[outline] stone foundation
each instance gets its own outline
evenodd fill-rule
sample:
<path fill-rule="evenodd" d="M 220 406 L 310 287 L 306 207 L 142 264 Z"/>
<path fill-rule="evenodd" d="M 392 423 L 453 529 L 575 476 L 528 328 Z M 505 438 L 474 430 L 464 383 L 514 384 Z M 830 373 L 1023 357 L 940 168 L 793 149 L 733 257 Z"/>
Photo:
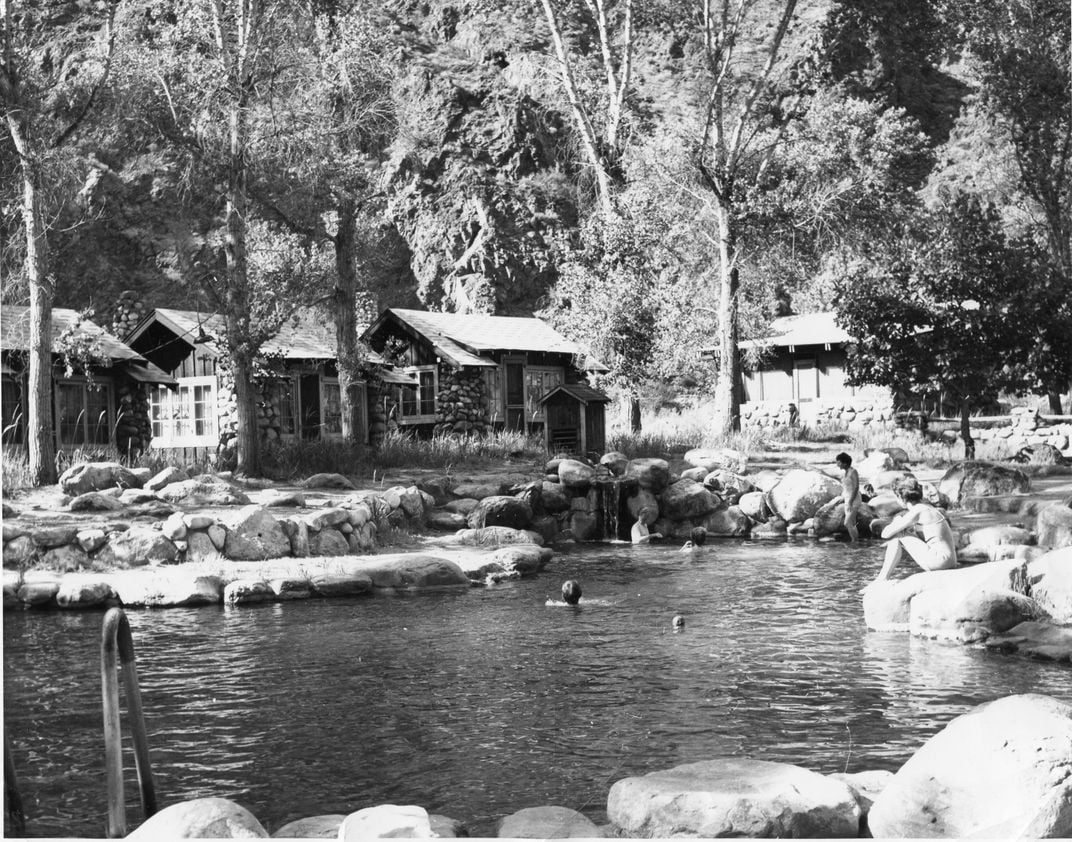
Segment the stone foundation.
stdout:
<path fill-rule="evenodd" d="M 803 410 L 793 401 L 756 401 L 742 404 L 741 409 L 742 426 L 766 428 L 789 426 L 819 426 L 841 428 L 852 430 L 893 428 L 896 424 L 894 407 L 891 399 L 887 397 L 852 396 L 838 399 L 821 399 L 804 406 Z"/>
<path fill-rule="evenodd" d="M 972 429 L 972 437 L 981 442 L 990 442 L 1007 445 L 1010 455 L 1016 455 L 1023 447 L 1036 447 L 1040 445 L 1050 445 L 1068 456 L 1072 447 L 1072 423 L 1049 424 L 1041 418 L 1037 409 L 1029 407 L 1017 407 L 1010 411 L 1010 426 L 985 429 Z"/>

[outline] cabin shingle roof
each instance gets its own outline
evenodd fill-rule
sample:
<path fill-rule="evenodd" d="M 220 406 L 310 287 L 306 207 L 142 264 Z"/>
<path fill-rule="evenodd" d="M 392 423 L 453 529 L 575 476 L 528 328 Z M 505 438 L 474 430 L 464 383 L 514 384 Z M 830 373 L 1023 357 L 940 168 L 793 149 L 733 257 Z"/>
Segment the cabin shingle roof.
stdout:
<path fill-rule="evenodd" d="M 105 355 L 112 361 L 134 361 L 144 363 L 145 359 L 115 336 L 102 328 L 91 320 L 81 317 L 77 310 L 64 308 L 52 308 L 52 324 L 51 329 L 53 350 L 64 331 L 76 328 L 78 333 L 98 339 Z M 7 351 L 29 351 L 30 339 L 30 307 L 23 305 L 5 305 L 0 310 L 0 349 Z"/>
<path fill-rule="evenodd" d="M 741 348 L 772 346 L 778 347 L 816 345 L 832 345 L 848 343 L 853 341 L 849 334 L 836 324 L 836 314 L 832 311 L 779 317 L 772 321 L 768 335 L 757 339 L 743 341 L 739 343 Z"/>

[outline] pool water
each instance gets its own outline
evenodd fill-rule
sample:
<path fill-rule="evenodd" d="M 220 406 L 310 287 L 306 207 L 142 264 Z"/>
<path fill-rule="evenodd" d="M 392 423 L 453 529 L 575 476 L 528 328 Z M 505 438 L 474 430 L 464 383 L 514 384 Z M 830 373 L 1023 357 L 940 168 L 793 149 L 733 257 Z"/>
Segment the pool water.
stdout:
<path fill-rule="evenodd" d="M 1062 666 L 864 629 L 858 591 L 880 567 L 881 547 L 727 540 L 683 554 L 674 546 L 601 545 L 562 552 L 536 578 L 459 592 L 251 606 L 129 611 L 160 805 L 211 795 L 230 797 L 250 809 L 270 832 L 296 818 L 386 804 L 412 804 L 464 821 L 473 835 L 494 836 L 499 818 L 528 806 L 569 806 L 603 824 L 608 790 L 620 778 L 730 754 L 793 763 L 824 773 L 897 768 L 948 721 L 980 703 L 1014 693 L 1037 692 L 1072 700 L 1072 669 Z M 4 715 L 31 836 L 103 836 L 105 805 L 99 669 L 100 613 L 13 611 L 4 614 Z M 579 580 L 585 593 L 577 607 L 555 604 L 563 580 Z M 132 755 L 127 750 L 129 822 L 140 822 Z M 685 617 L 684 630 L 671 627 L 674 615 Z"/>

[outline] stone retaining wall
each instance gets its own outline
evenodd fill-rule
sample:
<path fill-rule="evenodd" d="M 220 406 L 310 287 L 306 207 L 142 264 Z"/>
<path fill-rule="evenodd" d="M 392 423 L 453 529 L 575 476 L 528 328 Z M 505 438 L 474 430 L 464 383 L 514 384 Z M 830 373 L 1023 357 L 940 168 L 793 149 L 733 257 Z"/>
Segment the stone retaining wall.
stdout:
<path fill-rule="evenodd" d="M 889 429 L 897 424 L 892 400 L 887 397 L 860 396 L 818 400 L 801 410 L 798 404 L 791 401 L 757 401 L 741 404 L 742 426 L 768 428 L 784 426 L 809 425 L 846 428 L 850 430 L 873 429 Z"/>
<path fill-rule="evenodd" d="M 1072 457 L 1072 424 L 1068 423 L 1048 424 L 1040 415 L 1037 409 L 1029 407 L 1018 407 L 1011 410 L 1009 426 L 994 428 L 972 428 L 972 436 L 979 441 L 991 441 L 997 443 L 1003 443 L 1008 447 L 1010 455 L 1014 455 L 1025 447 L 1036 447 L 1040 445 L 1049 445 L 1064 453 L 1068 457 Z"/>

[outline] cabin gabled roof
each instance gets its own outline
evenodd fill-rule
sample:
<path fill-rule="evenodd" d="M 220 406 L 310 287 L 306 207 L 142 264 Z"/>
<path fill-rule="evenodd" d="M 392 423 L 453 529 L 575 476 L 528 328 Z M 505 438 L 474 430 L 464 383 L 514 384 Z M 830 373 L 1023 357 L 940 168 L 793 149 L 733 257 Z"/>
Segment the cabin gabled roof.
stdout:
<path fill-rule="evenodd" d="M 97 341 L 104 355 L 113 366 L 119 366 L 134 379 L 142 382 L 176 384 L 175 379 L 153 364 L 118 338 L 75 310 L 66 308 L 51 308 L 51 344 L 54 353 L 60 337 L 69 330 Z M 0 351 L 28 351 L 30 347 L 30 308 L 25 305 L 4 305 L 0 309 Z"/>
<path fill-rule="evenodd" d="M 334 360 L 337 355 L 334 322 L 324 314 L 310 307 L 298 311 L 282 324 L 275 336 L 265 342 L 261 349 L 262 353 L 279 355 L 286 359 Z M 221 355 L 219 340 L 224 334 L 226 327 L 225 318 L 220 314 L 165 308 L 156 308 L 148 313 L 131 332 L 129 340 L 133 341 L 155 322 L 170 330 L 177 337 L 192 347 L 196 343 L 216 354 Z M 377 352 L 369 350 L 368 357 L 371 363 L 383 365 L 385 361 Z"/>
<path fill-rule="evenodd" d="M 498 364 L 484 355 L 494 352 L 534 352 L 566 354 L 588 362 L 583 363 L 585 370 L 607 371 L 606 367 L 597 361 L 589 358 L 582 347 L 563 336 L 549 324 L 535 317 L 516 317 L 434 312 L 389 307 L 365 332 L 364 337 L 371 337 L 389 322 L 399 324 L 410 333 L 422 337 L 432 345 L 438 355 L 458 366 L 493 367 Z"/>
<path fill-rule="evenodd" d="M 852 337 L 836 323 L 836 314 L 831 311 L 779 317 L 773 320 L 767 336 L 740 342 L 739 346 L 744 349 L 755 347 L 789 347 L 815 345 L 843 345 L 853 341 Z"/>
<path fill-rule="evenodd" d="M 64 308 L 51 308 L 52 319 L 51 328 L 53 349 L 64 332 L 73 329 L 88 337 L 98 339 L 103 352 L 112 361 L 130 360 L 144 363 L 145 359 L 117 337 L 105 330 L 88 318 L 83 318 L 76 310 Z M 30 346 L 30 307 L 23 305 L 5 305 L 0 308 L 0 349 L 7 351 L 28 351 Z"/>

